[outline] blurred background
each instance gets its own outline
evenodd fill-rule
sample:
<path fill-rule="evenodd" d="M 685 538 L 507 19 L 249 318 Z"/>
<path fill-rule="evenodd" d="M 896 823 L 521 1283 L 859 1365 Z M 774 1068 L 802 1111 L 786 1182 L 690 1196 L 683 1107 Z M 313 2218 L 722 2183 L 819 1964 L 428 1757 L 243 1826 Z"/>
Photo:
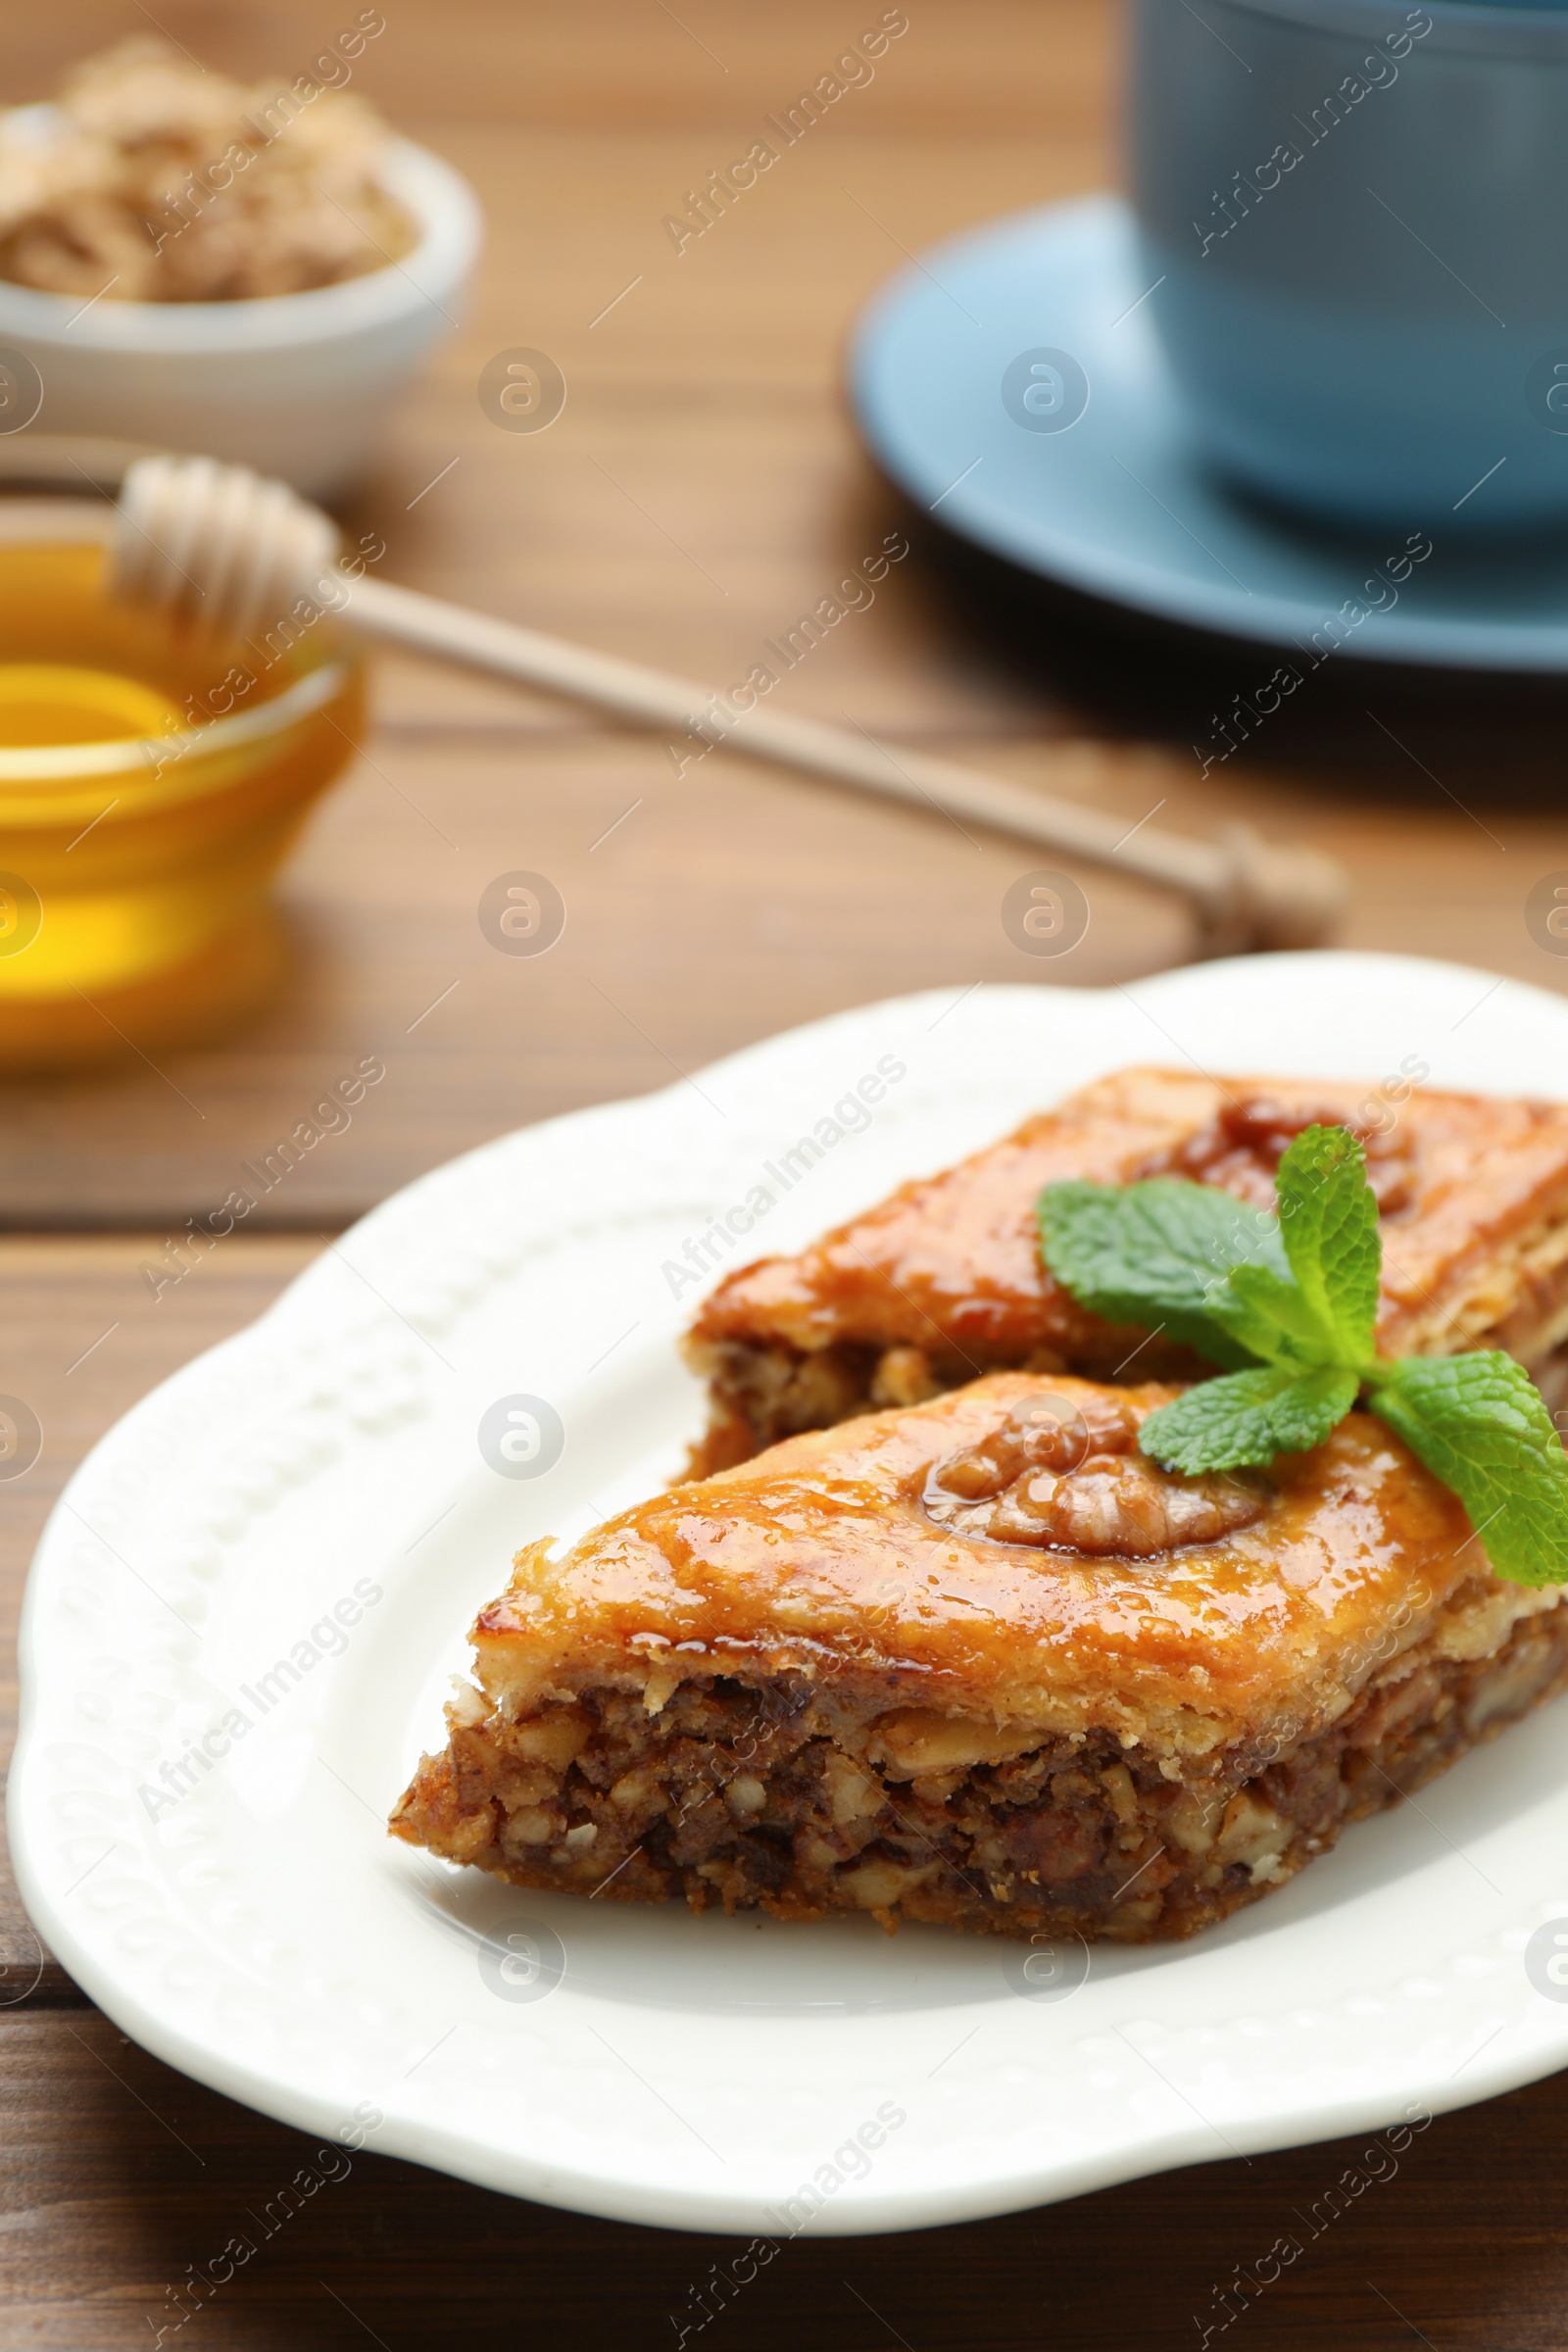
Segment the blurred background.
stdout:
<path fill-rule="evenodd" d="M 339 519 L 386 544 L 377 575 L 719 686 L 736 679 L 889 538 L 911 548 L 784 678 L 774 704 L 1028 782 L 1064 739 L 1155 740 L 1170 751 L 1153 787 L 1134 761 L 1052 780 L 1124 818 L 1204 836 L 1235 817 L 1340 858 L 1354 886 L 1340 943 L 1446 956 L 1559 989 L 1568 969 L 1525 912 L 1532 891 L 1568 860 L 1546 687 L 1357 674 L 1306 702 L 1261 765 L 1241 755 L 1202 776 L 1191 730 L 1258 662 L 1034 590 L 957 550 L 881 481 L 858 440 L 843 389 L 846 337 L 874 289 L 943 236 L 1004 213 L 1116 184 L 1122 19 L 1112 0 L 909 0 L 907 32 L 700 236 L 666 226 L 862 28 L 838 1 L 386 0 L 351 86 L 468 179 L 483 208 L 486 243 L 468 303 L 405 398 Z M 6 1674 L 24 1566 L 49 1504 L 89 1444 L 160 1377 L 257 1313 L 334 1232 L 419 1172 L 511 1127 L 659 1086 L 781 1028 L 888 994 L 993 982 L 1131 983 L 1191 954 L 1192 922 L 1178 900 L 1114 875 L 1084 873 L 1093 918 L 1071 955 L 1042 963 L 1004 927 L 1003 900 L 1043 854 L 1004 835 L 853 795 L 718 751 L 678 772 L 664 737 L 411 655 L 374 653 L 364 750 L 316 809 L 282 879 L 289 957 L 280 994 L 230 1037 L 169 1054 L 122 1035 L 92 1070 L 0 1081 L 0 1390 L 25 1397 L 43 1433 L 37 1469 L 0 1490 Z M 138 2344 L 201 2220 L 216 2247 L 228 2211 L 289 2175 L 297 2140 L 129 2049 L 37 1946 L 7 1884 L 0 1895 L 1 2079 L 14 2160 L 0 2276 L 20 2345 Z M 750 2314 L 751 2343 L 910 2346 L 1035 2343 L 1045 2307 L 1074 2340 L 1168 2345 L 1334 2173 L 1322 2148 L 1134 2185 L 1054 2213 L 856 2249 L 852 2295 L 832 2245 L 796 2248 L 792 2286 Z M 504 2314 L 526 2275 L 531 2318 L 656 2343 L 718 2248 L 540 2212 L 369 2158 L 256 2286 L 203 2317 L 215 2344 L 436 2344 Z M 1402 2189 L 1367 2203 L 1251 2326 L 1257 2342 L 1388 2344 L 1407 2331 L 1363 2286 L 1367 2264 L 1404 2309 L 1425 2290 L 1434 2234 L 1463 2257 L 1436 2322 L 1445 2343 L 1484 2344 L 1507 2297 L 1520 2342 L 1553 2342 L 1560 2303 L 1528 2149 L 1561 2128 L 1549 2082 L 1416 2143 Z M 143 32 L 244 81 L 302 73 L 340 26 L 321 0 L 60 0 L 9 14 L 0 102 L 46 99 L 78 59 Z M 179 1244 L 342 1081 L 372 1062 L 384 1072 L 216 1249 Z M 548 954 L 510 954 L 480 912 L 492 884 L 518 871 L 547 878 L 566 911 Z M 543 353 L 564 378 L 565 404 L 547 430 L 514 431 L 499 411 L 493 362 Z M 1392 751 L 1365 720 L 1373 685 L 1401 710 Z"/>
<path fill-rule="evenodd" d="M 557 8 L 394 9 L 356 64 L 352 87 L 464 172 L 483 203 L 487 242 L 467 311 L 403 404 L 343 523 L 386 540 L 380 575 L 719 685 L 736 678 L 894 529 L 911 523 L 917 559 L 903 563 L 784 679 L 773 702 L 1028 780 L 1054 738 L 1164 730 L 1179 756 L 1153 792 L 1135 774 L 1085 787 L 1122 814 L 1201 835 L 1232 815 L 1331 850 L 1354 875 L 1345 943 L 1444 954 L 1554 985 L 1560 966 L 1527 933 L 1523 901 L 1562 853 L 1555 811 L 1529 797 L 1526 751 L 1494 728 L 1462 776 L 1398 721 L 1404 756 L 1367 725 L 1362 667 L 1289 770 L 1231 760 L 1203 780 L 1188 743 L 1195 657 L 1163 632 L 1012 593 L 994 567 L 927 563 L 937 524 L 906 516 L 858 445 L 841 382 L 847 333 L 875 287 L 939 237 L 991 216 L 1116 181 L 1120 19 L 1098 0 L 991 0 L 931 10 L 714 225 L 677 250 L 665 222 L 844 47 L 847 24 L 824 0 L 782 11 L 634 0 Z M 1178 900 L 1094 874 L 1090 932 L 1071 956 L 1047 967 L 1008 940 L 1000 902 L 1041 856 L 1003 836 L 853 797 L 718 751 L 678 777 L 663 739 L 422 659 L 377 654 L 365 756 L 318 808 L 285 876 L 294 956 L 284 996 L 245 1032 L 160 1074 L 127 1051 L 117 1071 L 8 1085 L 0 1149 L 0 1218 L 15 1228 L 177 1227 L 226 1195 L 237 1165 L 295 1125 L 323 1087 L 371 1053 L 388 1072 L 356 1120 L 259 1206 L 250 1229 L 340 1224 L 420 1170 L 504 1128 L 651 1086 L 785 1025 L 908 988 L 1037 979 L 1100 986 L 1183 959 L 1191 929 Z M 128 2 L 39 13 L 12 29 L 5 96 L 45 96 L 75 58 L 157 24 L 204 62 L 248 80 L 310 60 L 330 28 L 311 4 L 143 10 Z M 517 868 L 548 875 L 569 909 L 560 946 L 534 958 L 495 953 L 475 914 L 491 879 Z M 547 353 L 565 377 L 565 408 L 548 431 L 503 430 L 477 391 L 487 362 L 519 346 Z M 1523 728 L 1543 691 L 1521 686 L 1504 699 Z M 1452 691 L 1429 675 L 1417 701 Z"/>

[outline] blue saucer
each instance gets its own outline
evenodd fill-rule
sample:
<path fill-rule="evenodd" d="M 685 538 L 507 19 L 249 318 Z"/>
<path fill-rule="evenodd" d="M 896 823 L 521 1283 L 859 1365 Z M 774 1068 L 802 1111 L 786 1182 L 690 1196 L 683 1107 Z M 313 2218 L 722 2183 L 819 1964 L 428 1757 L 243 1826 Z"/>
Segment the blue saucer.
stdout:
<path fill-rule="evenodd" d="M 950 530 L 1038 575 L 1163 620 L 1321 658 L 1519 672 L 1568 671 L 1568 540 L 1488 544 L 1430 521 L 1430 555 L 1401 566 L 1404 534 L 1393 530 L 1356 539 L 1295 525 L 1232 495 L 1189 454 L 1179 398 L 1153 329 L 1160 291 L 1142 284 L 1131 215 L 1121 200 L 1103 195 L 1015 217 L 946 243 L 899 274 L 867 309 L 851 349 L 851 392 L 871 453 L 894 483 Z M 1470 519 L 1485 522 L 1485 484 L 1473 491 Z"/>

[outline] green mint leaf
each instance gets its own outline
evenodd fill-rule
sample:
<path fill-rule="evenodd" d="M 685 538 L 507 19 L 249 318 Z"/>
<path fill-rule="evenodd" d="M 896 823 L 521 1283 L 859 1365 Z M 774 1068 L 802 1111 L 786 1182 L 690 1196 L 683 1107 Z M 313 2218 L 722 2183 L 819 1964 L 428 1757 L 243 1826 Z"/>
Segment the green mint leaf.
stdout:
<path fill-rule="evenodd" d="M 1329 1366 L 1303 1372 L 1290 1365 L 1271 1365 L 1201 1383 L 1148 1417 L 1140 1433 L 1140 1450 L 1165 1466 L 1190 1474 L 1267 1464 L 1278 1453 L 1303 1450 L 1322 1442 L 1353 1404 L 1359 1383 L 1354 1371 Z"/>
<path fill-rule="evenodd" d="M 1412 1356 L 1379 1363 L 1369 1371 L 1371 1408 L 1398 1435 L 1430 1471 L 1463 1500 L 1481 1548 L 1498 1575 L 1532 1587 L 1568 1582 L 1568 1460 L 1542 1397 L 1522 1366 L 1501 1352 L 1487 1350 L 1437 1358 Z"/>
<path fill-rule="evenodd" d="M 1282 1279 L 1289 1274 L 1275 1220 L 1218 1189 L 1173 1178 L 1155 1178 L 1122 1187 L 1068 1180 L 1046 1187 L 1038 1203 L 1043 1252 L 1051 1271 L 1085 1308 L 1113 1322 L 1141 1324 L 1193 1347 L 1208 1360 L 1228 1369 L 1250 1363 L 1257 1351 L 1229 1329 L 1229 1318 L 1239 1313 L 1226 1279 L 1232 1267 L 1251 1259 L 1270 1264 Z"/>
<path fill-rule="evenodd" d="M 1381 1261 L 1377 1201 L 1366 1180 L 1364 1148 L 1345 1127 L 1313 1125 L 1300 1133 L 1281 1155 L 1276 1182 L 1283 1248 L 1297 1286 L 1323 1329 L 1327 1344 L 1318 1355 L 1342 1364 L 1361 1366 L 1373 1357 Z"/>
<path fill-rule="evenodd" d="M 1227 1279 L 1226 1298 L 1219 1307 L 1228 1328 L 1260 1358 L 1293 1364 L 1297 1371 L 1336 1359 L 1335 1331 L 1291 1276 L 1278 1274 L 1270 1265 L 1247 1264 L 1234 1268 Z"/>

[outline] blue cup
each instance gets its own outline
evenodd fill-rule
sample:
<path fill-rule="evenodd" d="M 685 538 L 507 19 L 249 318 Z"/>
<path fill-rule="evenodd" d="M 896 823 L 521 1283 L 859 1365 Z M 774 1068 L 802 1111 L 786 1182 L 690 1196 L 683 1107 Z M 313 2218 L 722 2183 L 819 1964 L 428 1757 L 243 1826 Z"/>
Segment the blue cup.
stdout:
<path fill-rule="evenodd" d="M 1568 518 L 1568 6 L 1485 0 L 1134 0 L 1129 158 L 1148 280 L 1162 280 L 1149 307 L 1184 396 L 1196 447 L 1231 481 L 1321 520 L 1440 532 L 1504 532 Z"/>

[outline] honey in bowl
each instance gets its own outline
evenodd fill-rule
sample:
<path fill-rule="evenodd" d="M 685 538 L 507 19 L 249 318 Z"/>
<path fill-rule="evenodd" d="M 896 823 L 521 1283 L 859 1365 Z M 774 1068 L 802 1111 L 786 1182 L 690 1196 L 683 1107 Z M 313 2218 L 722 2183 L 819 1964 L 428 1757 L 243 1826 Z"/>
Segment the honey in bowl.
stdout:
<path fill-rule="evenodd" d="M 272 884 L 313 802 L 351 757 L 363 717 L 361 675 L 325 614 L 226 646 L 104 597 L 101 584 L 108 511 L 63 502 L 21 501 L 0 508 L 0 1069 L 47 1068 L 193 1042 L 220 1031 L 262 1002 L 284 968 L 285 943 L 271 901 Z"/>
<path fill-rule="evenodd" d="M 181 715 L 164 694 L 136 679 L 74 664 L 0 662 L 0 746 L 11 749 L 162 738 L 180 730 Z"/>

